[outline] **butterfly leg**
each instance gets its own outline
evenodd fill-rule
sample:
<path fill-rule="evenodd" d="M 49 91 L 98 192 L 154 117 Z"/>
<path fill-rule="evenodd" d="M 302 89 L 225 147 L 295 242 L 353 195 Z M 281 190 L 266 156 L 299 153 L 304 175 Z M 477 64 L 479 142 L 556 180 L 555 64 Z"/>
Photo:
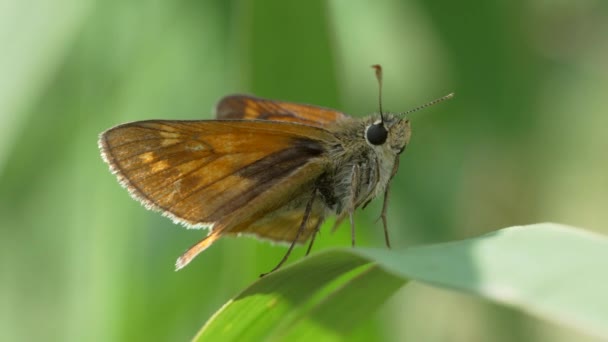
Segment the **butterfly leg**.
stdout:
<path fill-rule="evenodd" d="M 296 243 L 306 227 L 306 225 L 311 213 L 314 200 L 315 199 L 317 190 L 314 189 L 310 198 L 306 206 L 302 221 L 294 239 L 285 255 L 277 265 L 270 271 L 266 273 L 261 274 L 260 277 L 262 277 L 275 271 L 279 269 L 287 260 Z"/>
<path fill-rule="evenodd" d="M 346 216 L 346 212 L 343 212 L 336 218 L 333 226 L 331 230 L 331 234 L 335 233 L 335 232 L 339 227 L 341 223 L 342 223 Z"/>
<path fill-rule="evenodd" d="M 381 218 L 383 226 L 385 238 L 385 240 L 387 248 L 391 248 L 388 230 L 387 227 L 387 219 L 386 214 L 388 206 L 389 190 L 389 186 L 388 183 L 386 189 L 384 193 L 384 198 L 382 210 L 380 218 Z"/>
<path fill-rule="evenodd" d="M 388 230 L 387 225 L 387 217 L 386 215 L 388 207 L 389 195 L 390 184 L 390 180 L 388 181 L 384 194 L 383 206 L 380 218 L 382 220 L 386 244 L 387 248 L 391 248 Z M 393 178 L 397 172 L 399 165 L 399 158 L 396 158 L 391 175 L 390 179 Z"/>
<path fill-rule="evenodd" d="M 317 234 L 319 231 L 320 225 L 322 224 L 322 220 L 319 220 L 317 224 L 314 229 L 314 231 L 312 235 L 311 240 L 307 249 L 305 256 L 308 256 L 311 250 Z"/>
<path fill-rule="evenodd" d="M 358 164 L 354 164 L 351 176 L 351 195 L 349 207 L 348 209 L 349 219 L 351 227 L 351 231 L 352 247 L 356 246 L 355 245 L 355 233 L 354 214 L 359 195 L 360 168 Z"/>

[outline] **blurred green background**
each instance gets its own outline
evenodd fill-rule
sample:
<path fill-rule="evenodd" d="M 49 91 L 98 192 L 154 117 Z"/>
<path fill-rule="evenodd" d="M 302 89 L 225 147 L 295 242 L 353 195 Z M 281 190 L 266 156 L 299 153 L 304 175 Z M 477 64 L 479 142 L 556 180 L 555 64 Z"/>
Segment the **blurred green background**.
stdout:
<path fill-rule="evenodd" d="M 562 222 L 608 235 L 608 3 L 599 0 L 525 1 L 346 1 L 120 1 L 66 0 L 0 1 L 0 341 L 97 341 L 146 340 L 173 341 L 190 339 L 213 312 L 278 261 L 286 249 L 247 238 L 221 240 L 181 272 L 173 272 L 174 260 L 205 233 L 185 230 L 156 213 L 146 211 L 120 187 L 98 154 L 97 135 L 111 126 L 128 121 L 156 118 L 175 119 L 207 119 L 220 96 L 237 92 L 337 108 L 358 117 L 377 110 L 377 85 L 369 65 L 379 63 L 385 68 L 384 108 L 400 112 L 453 91 L 457 98 L 413 115 L 413 138 L 392 188 L 389 227 L 396 248 L 471 237 L 506 226 L 545 221 Z M 460 294 L 412 283 L 398 293 L 353 336 L 360 341 L 376 337 L 388 341 L 567 341 L 594 340 L 577 332 Z M 376 222 L 381 200 L 357 215 L 359 244 L 384 247 L 381 225 Z M 348 228 L 330 235 L 326 226 L 314 250 L 350 243 Z M 300 259 L 305 250 L 299 247 L 290 260 Z"/>

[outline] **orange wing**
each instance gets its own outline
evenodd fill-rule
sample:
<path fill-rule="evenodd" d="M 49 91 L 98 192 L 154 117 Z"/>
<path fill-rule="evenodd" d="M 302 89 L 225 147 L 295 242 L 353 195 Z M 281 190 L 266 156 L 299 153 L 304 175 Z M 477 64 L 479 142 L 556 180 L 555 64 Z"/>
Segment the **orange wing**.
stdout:
<path fill-rule="evenodd" d="M 222 98 L 216 108 L 216 117 L 219 119 L 227 119 L 262 120 L 292 122 L 319 127 L 324 127 L 332 123 L 348 117 L 344 114 L 335 110 L 309 105 L 278 101 L 265 99 L 244 95 L 232 95 Z"/>
<path fill-rule="evenodd" d="M 168 121 L 153 120 L 130 123 L 115 127 L 101 134 L 99 142 L 103 157 L 123 186 L 127 188 L 132 196 L 150 209 L 159 211 L 179 223 L 192 228 L 209 228 L 214 231 L 205 239 L 194 246 L 178 260 L 178 268 L 183 267 L 199 253 L 224 234 L 247 233 L 275 241 L 293 241 L 304 213 L 304 204 L 314 190 L 314 183 L 326 169 L 325 146 L 334 139 L 330 133 L 320 128 L 280 122 L 253 121 Z M 315 207 L 306 231 L 298 241 L 305 241 L 318 223 L 322 220 L 323 211 L 321 207 Z"/>

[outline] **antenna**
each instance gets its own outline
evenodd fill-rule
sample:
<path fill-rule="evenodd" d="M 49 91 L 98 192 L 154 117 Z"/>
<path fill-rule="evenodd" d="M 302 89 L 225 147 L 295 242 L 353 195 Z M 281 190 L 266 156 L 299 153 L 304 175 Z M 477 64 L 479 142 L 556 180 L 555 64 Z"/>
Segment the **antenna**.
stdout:
<path fill-rule="evenodd" d="M 434 105 L 445 100 L 446 100 L 450 99 L 454 97 L 454 93 L 451 93 L 444 96 L 412 109 L 400 114 L 400 115 L 404 116 L 411 113 L 416 112 L 427 107 Z"/>
<path fill-rule="evenodd" d="M 378 92 L 379 109 L 382 123 L 384 120 L 382 106 L 382 69 L 381 65 L 377 64 L 371 66 L 375 69 L 375 72 L 376 76 L 379 86 L 379 94 Z"/>

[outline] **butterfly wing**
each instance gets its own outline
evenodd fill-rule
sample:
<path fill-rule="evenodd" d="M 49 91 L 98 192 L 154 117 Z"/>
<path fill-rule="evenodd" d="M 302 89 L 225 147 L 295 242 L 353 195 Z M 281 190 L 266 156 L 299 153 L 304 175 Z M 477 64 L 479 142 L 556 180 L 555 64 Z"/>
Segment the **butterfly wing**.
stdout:
<path fill-rule="evenodd" d="M 236 225 L 228 234 L 239 235 L 243 234 L 250 235 L 276 242 L 292 243 L 297 238 L 297 243 L 304 243 L 323 221 L 325 214 L 325 209 L 320 201 L 316 201 L 312 207 L 304 229 L 298 237 L 296 236 L 305 214 L 306 201 L 310 200 L 312 194 L 311 191 L 306 191 L 290 200 L 285 202 L 279 207 L 251 220 L 242 222 Z"/>
<path fill-rule="evenodd" d="M 100 146 L 104 157 L 121 182 L 136 199 L 144 203 L 148 208 L 160 211 L 180 223 L 193 228 L 210 226 L 249 202 L 290 176 L 297 176 L 304 168 L 313 177 L 321 172 L 319 164 L 324 151 L 321 142 L 332 137 L 324 131 L 313 127 L 297 126 L 283 123 L 236 121 L 142 121 L 118 126 L 103 133 L 100 139 Z M 301 180 L 293 185 L 301 186 Z"/>
<path fill-rule="evenodd" d="M 232 95 L 222 98 L 216 108 L 216 115 L 218 119 L 225 119 L 262 120 L 292 122 L 319 127 L 325 127 L 330 124 L 348 117 L 344 114 L 335 110 L 305 104 L 301 104 L 264 99 L 246 95 Z"/>
<path fill-rule="evenodd" d="M 304 197 L 311 194 L 315 182 L 326 169 L 325 142 L 331 142 L 333 136 L 326 131 L 315 127 L 279 122 L 257 121 L 166 121 L 155 120 L 136 122 L 118 126 L 101 134 L 99 143 L 104 159 L 133 197 L 150 209 L 159 211 L 179 223 L 192 228 L 206 227 L 214 230 L 204 244 L 191 254 L 186 263 L 223 234 L 249 233 L 275 241 L 294 241 L 304 210 Z M 321 219 L 322 211 L 315 209 L 310 225 Z M 307 232 L 300 240 L 309 236 Z"/>

